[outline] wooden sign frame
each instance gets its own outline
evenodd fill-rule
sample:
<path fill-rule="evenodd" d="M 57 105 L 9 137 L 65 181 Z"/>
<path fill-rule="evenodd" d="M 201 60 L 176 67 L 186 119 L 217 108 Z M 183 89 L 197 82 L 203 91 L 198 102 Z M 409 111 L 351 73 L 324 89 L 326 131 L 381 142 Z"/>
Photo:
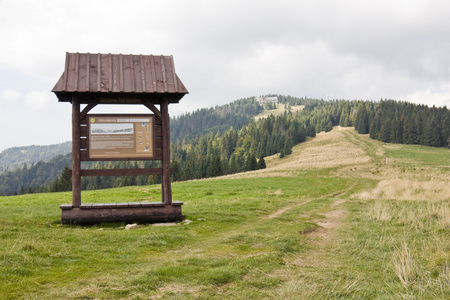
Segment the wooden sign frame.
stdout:
<path fill-rule="evenodd" d="M 61 102 L 70 102 L 72 106 L 72 194 L 72 204 L 61 205 L 62 213 L 61 217 L 62 223 L 74 223 L 78 224 L 104 222 L 153 222 L 182 220 L 184 217 L 181 212 L 182 202 L 172 201 L 170 155 L 170 136 L 168 103 L 177 103 L 188 91 L 176 74 L 172 56 L 135 55 L 78 53 L 66 53 L 66 60 L 64 72 L 52 90 Z M 136 155 L 136 149 L 122 141 L 121 148 L 133 148 L 135 152 L 133 155 L 105 155 L 109 153 L 92 155 L 92 140 L 90 140 L 89 112 L 98 105 L 106 105 L 110 104 L 130 105 L 134 104 L 146 106 L 152 113 L 152 155 Z M 81 204 L 81 176 L 127 176 L 129 175 L 161 175 L 161 202 L 117 203 L 106 203 Z M 122 169 L 81 169 L 81 161 L 99 161 L 102 160 L 161 160 L 161 168 Z M 96 140 L 105 151 L 109 146 L 101 145 L 102 140 L 108 142 L 108 138 Z M 134 131 L 129 124 L 122 130 Z M 128 136 L 128 143 L 133 143 Z M 81 104 L 87 105 L 81 109 Z M 136 142 L 139 137 L 133 137 Z"/>

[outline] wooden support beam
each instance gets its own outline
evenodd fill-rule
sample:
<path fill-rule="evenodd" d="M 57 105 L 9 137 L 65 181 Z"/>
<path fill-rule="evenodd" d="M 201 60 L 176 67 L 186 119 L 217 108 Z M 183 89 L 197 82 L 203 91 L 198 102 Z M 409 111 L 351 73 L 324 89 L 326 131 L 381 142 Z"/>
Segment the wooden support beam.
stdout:
<path fill-rule="evenodd" d="M 145 106 L 152 111 L 159 120 L 161 120 L 161 113 L 151 102 L 147 101 L 143 101 L 143 105 Z"/>
<path fill-rule="evenodd" d="M 81 204 L 81 174 L 80 151 L 80 103 L 79 99 L 74 95 L 72 98 L 72 203 L 73 207 L 78 208 Z"/>
<path fill-rule="evenodd" d="M 83 110 L 80 114 L 80 120 L 82 120 L 86 117 L 87 113 L 95 107 L 99 102 L 97 101 L 93 102 L 90 102 Z"/>
<path fill-rule="evenodd" d="M 162 146 L 163 144 L 162 153 L 162 167 L 163 171 L 161 184 L 162 196 L 162 202 L 166 205 L 171 205 L 172 201 L 170 165 L 170 126 L 169 121 L 168 106 L 169 102 L 166 98 L 162 100 L 160 107 L 161 111 L 162 131 Z"/>

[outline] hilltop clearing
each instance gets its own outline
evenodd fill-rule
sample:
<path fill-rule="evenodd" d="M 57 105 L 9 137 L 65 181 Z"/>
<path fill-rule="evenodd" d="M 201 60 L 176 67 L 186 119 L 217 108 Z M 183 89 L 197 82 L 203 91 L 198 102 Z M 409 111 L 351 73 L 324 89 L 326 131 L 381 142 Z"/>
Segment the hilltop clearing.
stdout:
<path fill-rule="evenodd" d="M 168 227 L 158 227 L 142 223 L 138 229 L 124 230 L 125 224 L 100 224 L 96 226 L 64 226 L 60 224 L 60 204 L 71 203 L 71 193 L 34 194 L 0 198 L 0 299 L 30 298 L 73 299 L 377 299 L 445 299 L 450 297 L 450 245 L 448 239 L 450 232 L 450 203 L 448 185 L 450 178 L 450 153 L 448 149 L 383 143 L 358 134 L 353 128 L 336 127 L 330 132 L 321 134 L 293 147 L 293 153 L 281 159 L 275 155 L 266 158 L 267 169 L 202 180 L 173 183 L 173 200 L 184 202 L 183 211 L 189 221 Z M 160 185 L 151 185 L 82 192 L 82 202 L 89 203 L 159 201 Z"/>
<path fill-rule="evenodd" d="M 272 114 L 272 115 L 276 116 L 284 114 L 286 112 L 292 112 L 292 113 L 300 111 L 304 108 L 304 105 L 294 105 L 292 106 L 288 104 L 276 104 L 276 109 L 272 109 L 268 110 L 266 109 L 254 117 L 255 120 L 260 120 L 258 119 L 264 118 Z"/>

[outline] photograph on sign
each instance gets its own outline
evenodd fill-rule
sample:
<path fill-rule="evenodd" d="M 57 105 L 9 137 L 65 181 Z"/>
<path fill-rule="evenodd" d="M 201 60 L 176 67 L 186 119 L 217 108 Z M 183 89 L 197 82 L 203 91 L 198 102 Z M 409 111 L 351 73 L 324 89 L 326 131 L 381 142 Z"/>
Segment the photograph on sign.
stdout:
<path fill-rule="evenodd" d="M 120 115 L 88 115 L 89 133 L 89 157 L 92 159 L 139 159 L 152 158 L 154 155 L 154 115 Z"/>
<path fill-rule="evenodd" d="M 121 123 L 114 124 L 116 123 L 92 123 L 91 126 L 91 134 L 133 134 L 134 132 L 134 124 L 130 123 L 120 124 Z"/>

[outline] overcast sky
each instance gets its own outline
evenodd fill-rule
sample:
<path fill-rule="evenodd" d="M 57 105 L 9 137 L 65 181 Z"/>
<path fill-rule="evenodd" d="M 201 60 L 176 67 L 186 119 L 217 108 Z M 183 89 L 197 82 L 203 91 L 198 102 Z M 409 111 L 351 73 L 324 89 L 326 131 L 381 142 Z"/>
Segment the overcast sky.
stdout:
<path fill-rule="evenodd" d="M 176 115 L 200 108 L 228 103 L 241 98 L 272 93 L 295 96 L 327 99 L 366 100 L 393 99 L 439 106 L 450 105 L 450 1 L 380 0 L 373 1 L 323 0 L 258 1 L 234 0 L 219 1 L 159 0 L 75 0 L 0 0 L 0 151 L 9 147 L 35 144 L 44 145 L 71 140 L 71 108 L 69 103 L 59 103 L 51 90 L 63 72 L 66 52 L 74 52 L 173 55 L 177 74 L 190 92 L 177 104 L 169 106 L 170 115 Z M 108 107 L 94 110 L 98 112 L 116 111 Z M 141 109 L 132 105 L 128 110 L 135 111 Z"/>

